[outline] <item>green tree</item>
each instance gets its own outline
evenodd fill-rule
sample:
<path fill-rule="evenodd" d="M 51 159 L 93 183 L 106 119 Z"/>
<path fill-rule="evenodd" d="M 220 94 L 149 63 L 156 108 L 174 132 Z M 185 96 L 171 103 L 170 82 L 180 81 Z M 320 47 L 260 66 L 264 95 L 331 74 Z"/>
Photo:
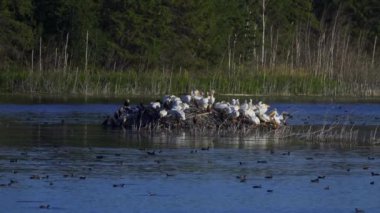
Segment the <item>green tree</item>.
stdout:
<path fill-rule="evenodd" d="M 0 36 L 0 68 L 10 64 L 14 62 L 25 63 L 25 54 L 29 52 L 33 47 L 34 42 L 33 21 L 33 6 L 31 0 L 0 0 L 0 27 L 1 31 Z"/>

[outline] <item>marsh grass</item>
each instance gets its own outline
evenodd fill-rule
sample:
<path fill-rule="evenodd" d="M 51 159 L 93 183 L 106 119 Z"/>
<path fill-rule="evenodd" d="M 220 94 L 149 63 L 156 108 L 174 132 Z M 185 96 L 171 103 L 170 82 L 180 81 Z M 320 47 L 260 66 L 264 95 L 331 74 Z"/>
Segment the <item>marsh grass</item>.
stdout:
<path fill-rule="evenodd" d="M 220 62 L 209 66 L 208 62 L 204 64 L 185 67 L 172 61 L 154 65 L 144 64 L 136 65 L 126 68 L 122 62 L 115 61 L 113 67 L 103 67 L 96 63 L 97 59 L 90 57 L 91 51 L 88 47 L 88 33 L 83 45 L 86 49 L 85 61 L 68 57 L 73 54 L 67 51 L 69 36 L 57 47 L 44 45 L 40 39 L 38 54 L 39 58 L 35 57 L 38 53 L 31 52 L 31 58 L 21 65 L 7 67 L 0 71 L 0 92 L 7 93 L 18 93 L 97 96 L 153 95 L 188 93 L 193 88 L 204 90 L 214 89 L 220 94 L 238 94 L 286 96 L 297 95 L 340 96 L 354 96 L 359 97 L 380 96 L 380 66 L 376 49 L 377 37 L 373 39 L 363 32 L 359 38 L 353 38 L 349 33 L 349 29 L 336 20 L 333 27 L 322 26 L 320 33 L 312 34 L 310 25 L 298 26 L 293 34 L 289 44 L 280 47 L 276 44 L 262 44 L 262 56 L 238 52 L 230 46 L 227 47 L 228 57 L 222 57 Z M 282 35 L 270 31 L 265 40 L 269 41 Z M 236 44 L 254 41 L 236 40 Z M 33 68 L 37 61 L 39 65 L 38 69 Z"/>
<path fill-rule="evenodd" d="M 154 70 L 147 72 L 131 70 L 125 71 L 110 71 L 94 69 L 88 72 L 77 69 L 65 72 L 61 71 L 15 71 L 11 70 L 4 72 L 0 72 L 0 90 L 7 93 L 55 94 L 66 94 L 90 96 L 111 96 L 122 97 L 126 95 L 159 95 L 169 93 L 174 93 L 178 94 L 188 92 L 194 88 L 205 90 L 215 89 L 220 94 L 276 95 L 280 96 L 299 95 L 346 96 L 376 96 L 375 90 L 360 83 L 340 81 L 325 78 L 322 76 L 315 76 L 303 70 L 290 70 L 272 69 L 257 71 L 252 70 L 242 67 L 232 75 L 226 72 L 217 70 L 209 72 L 195 71 L 186 71 L 179 72 Z"/>
<path fill-rule="evenodd" d="M 321 126 L 292 126 L 281 129 L 282 132 L 279 135 L 280 138 L 285 139 L 291 138 L 294 139 L 298 139 L 310 142 L 311 143 L 340 143 L 343 145 L 358 145 L 365 144 L 376 145 L 380 144 L 380 137 L 377 126 L 359 126 L 351 125 L 353 126 L 345 125 L 325 125 Z"/>

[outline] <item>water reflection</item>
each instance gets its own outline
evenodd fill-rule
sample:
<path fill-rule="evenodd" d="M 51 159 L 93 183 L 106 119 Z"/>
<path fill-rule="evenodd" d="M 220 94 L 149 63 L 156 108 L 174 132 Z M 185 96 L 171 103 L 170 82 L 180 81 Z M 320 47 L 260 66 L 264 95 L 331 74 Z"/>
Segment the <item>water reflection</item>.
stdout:
<path fill-rule="evenodd" d="M 350 212 L 359 207 L 369 212 L 375 212 L 378 208 L 378 198 L 380 190 L 376 176 L 371 176 L 371 172 L 380 172 L 380 146 L 354 146 L 342 148 L 338 145 L 320 143 L 316 144 L 276 139 L 270 134 L 266 134 L 247 137 L 226 135 L 212 137 L 185 133 L 155 134 L 139 132 L 126 132 L 122 133 L 118 130 L 103 129 L 97 125 L 9 125 L 0 129 L 0 197 L 3 201 L 2 210 L 6 212 L 40 212 L 40 205 L 49 205 L 52 210 L 75 212 L 80 208 L 80 212 L 122 212 L 126 210 L 136 212 L 167 211 L 171 212 L 196 211 L 218 212 L 222 211 L 243 212 L 254 209 L 260 212 L 312 212 L 316 210 L 326 212 Z M 244 181 L 235 176 L 247 176 Z M 318 183 L 310 182 L 318 177 Z M 252 188 L 258 185 L 262 188 Z"/>
<path fill-rule="evenodd" d="M 353 212 L 356 207 L 375 213 L 379 207 L 378 199 L 380 190 L 377 177 L 372 175 L 380 172 L 380 147 L 376 145 L 349 143 L 343 140 L 338 143 L 315 143 L 284 136 L 275 132 L 260 132 L 250 135 L 223 134 L 219 135 L 198 134 L 193 132 L 163 132 L 159 133 L 128 131 L 117 129 L 103 129 L 99 124 L 103 113 L 108 114 L 114 110 L 112 105 L 50 106 L 8 106 L 0 105 L 0 198 L 2 202 L 2 212 L 41 212 L 40 205 L 50 206 L 50 210 L 56 210 L 68 212 L 165 212 L 192 212 L 196 211 L 211 212 L 250 212 L 254 210 L 258 212 Z M 292 128 L 304 119 L 320 121 L 321 114 L 326 113 L 325 107 L 333 107 L 328 113 L 327 120 L 348 108 L 350 113 L 359 116 L 356 106 L 345 105 L 341 108 L 327 105 L 319 106 L 282 105 L 278 105 L 279 110 L 292 110 L 300 116 L 293 120 Z M 378 126 L 380 120 L 375 118 L 380 114 L 378 105 L 370 105 L 359 108 L 367 110 L 360 119 L 369 121 Z M 235 177 L 246 175 L 245 181 Z M 262 186 L 255 189 L 251 186 Z"/>
<path fill-rule="evenodd" d="M 107 115 L 112 115 L 114 111 L 118 108 L 118 104 L 0 104 L 0 122 L 10 122 L 36 124 L 60 124 L 64 122 L 66 124 L 100 124 Z M 276 108 L 280 111 L 284 111 L 288 112 L 293 116 L 288 121 L 289 125 L 329 125 L 333 124 L 356 125 L 364 126 L 375 125 L 380 125 L 380 104 L 325 104 L 295 103 L 271 103 L 272 108 Z"/>

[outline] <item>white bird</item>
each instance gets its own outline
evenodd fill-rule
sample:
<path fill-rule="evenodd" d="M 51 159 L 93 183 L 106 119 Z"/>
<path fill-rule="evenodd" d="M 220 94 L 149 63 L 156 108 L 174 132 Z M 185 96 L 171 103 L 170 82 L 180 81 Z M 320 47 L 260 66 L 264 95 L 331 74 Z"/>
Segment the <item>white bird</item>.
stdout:
<path fill-rule="evenodd" d="M 161 103 L 159 102 L 151 102 L 150 105 L 150 107 L 156 110 L 160 109 L 161 107 Z"/>
<path fill-rule="evenodd" d="M 181 95 L 181 100 L 183 103 L 190 104 L 192 99 L 192 96 L 190 95 L 183 95 L 182 97 Z"/>
<path fill-rule="evenodd" d="M 201 98 L 199 97 L 194 97 L 195 100 L 198 107 L 203 109 L 207 109 L 209 105 L 209 101 L 210 97 L 208 94 L 208 93 L 207 91 L 207 96 L 205 97 L 201 96 Z"/>
<path fill-rule="evenodd" d="M 171 96 L 170 95 L 166 95 L 162 98 L 162 102 L 165 106 L 165 104 L 168 105 L 169 104 L 171 100 Z"/>
<path fill-rule="evenodd" d="M 163 109 L 159 111 L 159 114 L 160 118 L 166 117 L 168 113 L 165 109 Z"/>
<path fill-rule="evenodd" d="M 233 118 L 238 118 L 240 115 L 239 111 L 237 110 L 234 109 L 236 108 L 229 108 L 231 109 L 231 113 L 229 115 Z"/>
<path fill-rule="evenodd" d="M 249 109 L 248 109 L 245 114 L 246 114 L 246 116 L 253 124 L 258 125 L 260 124 L 260 120 L 256 115 L 254 111 L 255 110 Z"/>
<path fill-rule="evenodd" d="M 259 114 L 265 114 L 270 106 L 264 103 L 261 102 L 263 101 L 259 101 L 257 105 L 258 113 Z"/>
<path fill-rule="evenodd" d="M 202 98 L 198 103 L 198 105 L 200 108 L 207 109 L 207 108 L 209 105 L 209 98 L 205 97 L 207 98 Z"/>
<path fill-rule="evenodd" d="M 221 102 L 219 102 L 215 103 L 214 108 L 215 110 L 220 112 L 223 111 L 230 106 L 230 104 L 223 101 Z"/>
<path fill-rule="evenodd" d="M 270 122 L 271 119 L 270 118 L 267 114 L 258 114 L 257 116 L 261 121 L 266 122 Z"/>
<path fill-rule="evenodd" d="M 193 97 L 196 96 L 200 96 L 201 95 L 199 90 L 195 89 L 196 90 L 192 90 L 190 95 Z"/>
<path fill-rule="evenodd" d="M 189 104 L 187 103 L 183 103 L 180 105 L 182 108 L 182 110 L 185 110 L 190 108 Z"/>
<path fill-rule="evenodd" d="M 171 98 L 171 102 L 182 102 L 181 98 L 180 98 L 176 96 L 172 95 Z"/>
<path fill-rule="evenodd" d="M 208 97 L 209 99 L 209 104 L 212 105 L 215 103 L 215 96 L 214 98 L 215 91 L 213 90 L 210 91 L 210 96 Z"/>
<path fill-rule="evenodd" d="M 174 108 L 170 110 L 169 111 L 168 113 L 181 120 L 186 120 L 186 116 L 184 111 L 178 108 Z"/>
<path fill-rule="evenodd" d="M 284 112 L 280 114 L 278 114 L 277 109 L 274 109 L 270 114 L 269 116 L 271 120 L 271 121 L 275 126 L 276 127 L 277 127 L 285 123 L 285 118 L 284 114 L 285 114 Z"/>
<path fill-rule="evenodd" d="M 249 103 L 248 105 L 247 101 L 246 99 L 244 103 L 240 105 L 240 112 L 243 112 L 249 109 Z"/>

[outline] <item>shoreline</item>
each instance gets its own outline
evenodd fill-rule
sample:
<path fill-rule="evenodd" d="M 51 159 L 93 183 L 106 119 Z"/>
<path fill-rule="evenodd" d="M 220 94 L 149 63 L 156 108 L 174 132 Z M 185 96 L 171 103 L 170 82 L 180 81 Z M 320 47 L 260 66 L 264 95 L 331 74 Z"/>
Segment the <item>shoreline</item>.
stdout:
<path fill-rule="evenodd" d="M 159 98 L 161 95 L 139 95 L 135 94 L 122 96 L 118 95 L 95 95 L 73 94 L 47 94 L 35 93 L 31 94 L 25 93 L 0 93 L 0 104 L 7 104 L 11 103 L 22 104 L 55 103 L 111 103 L 120 104 L 124 99 L 128 98 L 135 101 L 147 103 L 153 99 L 151 98 Z M 217 94 L 217 100 L 228 100 L 233 97 L 243 99 L 252 98 L 255 100 L 262 100 L 268 102 L 275 102 L 284 103 L 288 102 L 305 103 L 343 103 L 341 104 L 350 103 L 380 103 L 380 96 L 334 96 L 312 95 L 278 95 L 268 94 L 264 95 L 246 94 L 234 94 Z"/>

